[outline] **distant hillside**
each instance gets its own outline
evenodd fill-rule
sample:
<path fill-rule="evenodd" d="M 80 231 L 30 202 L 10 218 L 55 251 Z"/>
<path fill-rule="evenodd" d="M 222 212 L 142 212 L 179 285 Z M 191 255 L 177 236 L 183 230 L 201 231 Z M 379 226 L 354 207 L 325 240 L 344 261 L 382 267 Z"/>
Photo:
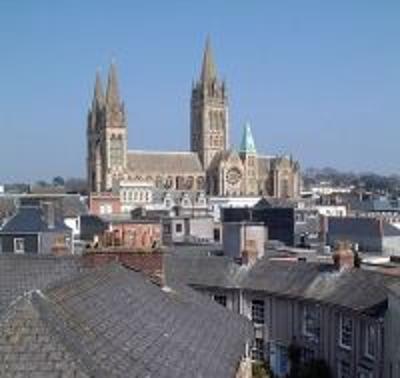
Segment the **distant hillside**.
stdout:
<path fill-rule="evenodd" d="M 304 186 L 307 188 L 314 185 L 318 185 L 323 182 L 327 182 L 334 186 L 353 186 L 356 188 L 378 193 L 396 195 L 400 195 L 400 175 L 388 175 L 390 176 L 381 175 L 371 172 L 364 172 L 360 173 L 350 172 L 342 172 L 330 167 L 320 169 L 312 168 L 306 169 L 303 173 Z"/>

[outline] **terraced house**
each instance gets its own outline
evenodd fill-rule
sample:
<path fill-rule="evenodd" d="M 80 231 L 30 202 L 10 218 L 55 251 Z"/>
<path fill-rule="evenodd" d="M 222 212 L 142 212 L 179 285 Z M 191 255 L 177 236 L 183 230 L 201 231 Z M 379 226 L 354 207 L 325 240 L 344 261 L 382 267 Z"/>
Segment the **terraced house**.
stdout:
<path fill-rule="evenodd" d="M 254 359 L 267 361 L 276 377 L 285 377 L 291 369 L 297 369 L 313 361 L 323 360 L 334 378 L 376 378 L 383 377 L 384 365 L 384 320 L 387 313 L 387 285 L 398 279 L 375 272 L 355 268 L 350 255 L 344 250 L 335 255 L 335 262 L 328 264 L 301 262 L 275 261 L 264 258 L 249 266 L 236 264 L 231 259 L 223 257 L 183 256 L 173 256 L 166 260 L 166 267 L 168 274 L 187 283 L 224 306 L 251 319 L 255 329 L 255 341 L 252 351 Z M 293 358 L 294 352 L 298 356 L 297 360 Z"/>

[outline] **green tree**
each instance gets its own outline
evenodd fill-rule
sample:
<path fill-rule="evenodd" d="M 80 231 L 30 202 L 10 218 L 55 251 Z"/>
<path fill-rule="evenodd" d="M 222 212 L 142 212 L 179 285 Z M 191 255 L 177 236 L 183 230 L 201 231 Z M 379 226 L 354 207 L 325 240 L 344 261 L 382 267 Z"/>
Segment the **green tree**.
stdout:
<path fill-rule="evenodd" d="M 52 182 L 53 186 L 63 186 L 65 185 L 65 181 L 61 176 L 58 176 L 54 177 Z"/>

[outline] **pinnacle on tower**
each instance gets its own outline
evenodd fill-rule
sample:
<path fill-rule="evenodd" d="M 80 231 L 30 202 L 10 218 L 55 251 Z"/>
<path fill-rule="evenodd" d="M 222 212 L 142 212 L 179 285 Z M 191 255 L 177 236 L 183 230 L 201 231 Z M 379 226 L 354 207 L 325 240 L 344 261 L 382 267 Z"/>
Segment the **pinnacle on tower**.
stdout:
<path fill-rule="evenodd" d="M 246 122 L 245 126 L 244 127 L 242 141 L 240 147 L 240 151 L 241 153 L 252 154 L 257 154 L 254 139 L 252 134 L 251 127 L 249 122 Z"/>
<path fill-rule="evenodd" d="M 106 96 L 106 101 L 108 105 L 118 105 L 120 104 L 119 91 L 118 82 L 117 71 L 116 66 L 114 62 L 112 62 L 110 68 L 108 79 L 107 89 Z"/>
<path fill-rule="evenodd" d="M 205 50 L 204 52 L 202 69 L 201 76 L 201 81 L 204 83 L 209 82 L 217 78 L 216 72 L 216 68 L 214 62 L 211 46 L 211 43 L 210 38 L 208 35 L 206 42 Z"/>

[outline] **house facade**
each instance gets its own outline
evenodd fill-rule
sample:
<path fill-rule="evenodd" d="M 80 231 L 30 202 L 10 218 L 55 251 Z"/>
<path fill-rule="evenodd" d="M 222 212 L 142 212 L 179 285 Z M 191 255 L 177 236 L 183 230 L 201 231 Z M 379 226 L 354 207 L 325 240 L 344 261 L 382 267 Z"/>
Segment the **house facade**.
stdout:
<path fill-rule="evenodd" d="M 224 306 L 251 319 L 255 330 L 255 340 L 252 350 L 253 360 L 263 360 L 267 362 L 276 377 L 286 377 L 291 368 L 297 368 L 312 361 L 323 360 L 330 371 L 333 378 L 383 378 L 385 349 L 384 338 L 385 327 L 384 320 L 387 306 L 386 279 L 382 274 L 333 264 L 324 264 L 300 262 L 269 261 L 265 258 L 258 261 L 252 266 L 239 266 L 227 258 L 215 257 L 199 257 L 195 258 L 181 257 L 169 257 L 176 260 L 167 269 L 204 294 Z M 298 361 L 293 360 L 293 350 L 298 354 Z"/>
<path fill-rule="evenodd" d="M 63 220 L 57 219 L 54 214 L 54 210 L 50 204 L 46 210 L 37 206 L 21 206 L 17 211 L 15 215 L 6 222 L 0 231 L 0 250 L 2 253 L 25 254 L 71 254 L 74 252 L 73 233 L 72 229 L 66 226 Z"/>

